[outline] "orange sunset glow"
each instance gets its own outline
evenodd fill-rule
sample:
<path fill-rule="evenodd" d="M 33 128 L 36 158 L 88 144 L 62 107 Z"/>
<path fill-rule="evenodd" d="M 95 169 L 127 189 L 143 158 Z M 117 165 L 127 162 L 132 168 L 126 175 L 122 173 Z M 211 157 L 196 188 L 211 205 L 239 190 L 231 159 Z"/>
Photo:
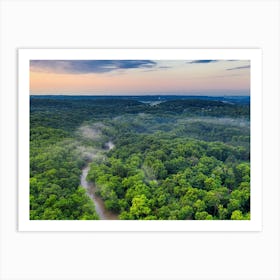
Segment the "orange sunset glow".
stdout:
<path fill-rule="evenodd" d="M 193 94 L 212 95 L 250 95 L 250 61 L 246 60 L 193 60 L 191 61 L 183 60 L 76 60 L 30 60 L 30 95 L 42 95 L 46 94 L 51 95 L 119 95 L 136 94 L 140 95 L 151 94 L 182 94 L 189 95 Z"/>

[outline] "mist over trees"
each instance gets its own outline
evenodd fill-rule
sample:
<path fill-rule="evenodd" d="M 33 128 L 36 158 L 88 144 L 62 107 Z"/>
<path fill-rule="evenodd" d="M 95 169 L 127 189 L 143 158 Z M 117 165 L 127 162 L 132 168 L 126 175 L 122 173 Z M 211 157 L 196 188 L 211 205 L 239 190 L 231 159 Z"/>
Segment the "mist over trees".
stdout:
<path fill-rule="evenodd" d="M 81 169 L 87 164 L 91 164 L 87 179 L 95 185 L 97 192 L 104 202 L 106 209 L 118 214 L 119 219 L 136 220 L 140 219 L 149 220 L 235 220 L 250 219 L 250 103 L 239 101 L 234 103 L 223 102 L 219 100 L 195 99 L 176 99 L 155 103 L 144 103 L 132 98 L 79 98 L 31 97 L 30 120 L 30 219 L 56 220 L 98 219 L 94 204 L 80 184 Z M 113 147 L 109 150 L 106 146 L 109 140 Z"/>

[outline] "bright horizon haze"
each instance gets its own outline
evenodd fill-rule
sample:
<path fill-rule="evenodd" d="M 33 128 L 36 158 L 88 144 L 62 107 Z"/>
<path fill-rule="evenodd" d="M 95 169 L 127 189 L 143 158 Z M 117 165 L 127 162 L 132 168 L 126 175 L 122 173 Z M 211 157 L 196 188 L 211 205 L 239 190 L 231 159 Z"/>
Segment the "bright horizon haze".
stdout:
<path fill-rule="evenodd" d="M 187 95 L 238 96 L 246 96 L 250 95 L 250 60 L 30 60 L 30 95 L 106 95 L 110 96 L 117 95 Z"/>

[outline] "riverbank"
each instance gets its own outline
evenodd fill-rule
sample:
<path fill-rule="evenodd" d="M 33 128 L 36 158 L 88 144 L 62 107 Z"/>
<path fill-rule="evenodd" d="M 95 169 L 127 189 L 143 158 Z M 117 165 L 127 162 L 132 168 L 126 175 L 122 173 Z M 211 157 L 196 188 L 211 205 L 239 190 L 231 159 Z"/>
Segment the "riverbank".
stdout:
<path fill-rule="evenodd" d="M 96 211 L 101 221 L 102 220 L 118 220 L 118 215 L 109 211 L 106 209 L 103 201 L 100 197 L 96 195 L 96 189 L 93 183 L 87 181 L 86 178 L 90 168 L 88 164 L 87 166 L 86 166 L 82 169 L 81 182 L 81 186 L 85 188 L 87 191 L 88 196 L 91 198 L 94 203 Z"/>

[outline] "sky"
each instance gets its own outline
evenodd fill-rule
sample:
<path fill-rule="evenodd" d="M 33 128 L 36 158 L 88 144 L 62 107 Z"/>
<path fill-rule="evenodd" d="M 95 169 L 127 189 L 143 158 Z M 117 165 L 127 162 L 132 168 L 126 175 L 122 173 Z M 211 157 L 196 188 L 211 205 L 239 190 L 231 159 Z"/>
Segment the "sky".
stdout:
<path fill-rule="evenodd" d="M 30 60 L 30 95 L 154 95 L 174 94 L 179 95 L 207 95 L 220 96 L 231 95 L 241 96 L 250 95 L 250 60 Z"/>

